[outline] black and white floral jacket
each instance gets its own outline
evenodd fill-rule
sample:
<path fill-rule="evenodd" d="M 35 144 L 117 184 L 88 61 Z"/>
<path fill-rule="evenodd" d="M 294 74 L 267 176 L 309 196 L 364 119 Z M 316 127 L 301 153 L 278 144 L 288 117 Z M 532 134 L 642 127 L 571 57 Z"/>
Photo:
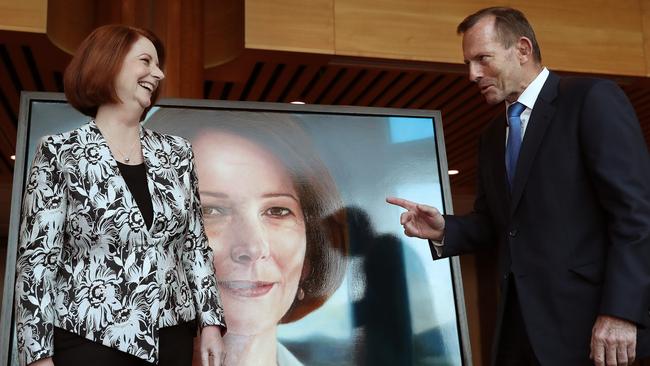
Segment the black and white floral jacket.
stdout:
<path fill-rule="evenodd" d="M 148 176 L 147 182 L 153 203 L 154 218 L 152 228 L 147 228 L 137 205 L 118 169 L 117 164 L 97 126 L 93 121 L 73 131 L 43 138 L 38 148 L 28 177 L 22 208 L 16 287 L 16 318 L 20 364 L 24 365 L 53 354 L 53 326 L 59 327 L 153 363 L 158 361 L 158 328 L 196 319 L 200 326 L 217 325 L 225 326 L 223 312 L 214 274 L 211 251 L 204 231 L 191 146 L 184 139 L 141 128 L 141 143 Z"/>

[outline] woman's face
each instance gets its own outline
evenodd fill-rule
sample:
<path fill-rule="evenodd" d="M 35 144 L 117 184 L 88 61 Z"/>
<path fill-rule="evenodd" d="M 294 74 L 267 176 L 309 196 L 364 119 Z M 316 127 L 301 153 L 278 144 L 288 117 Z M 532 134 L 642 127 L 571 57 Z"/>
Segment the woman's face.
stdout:
<path fill-rule="evenodd" d="M 193 141 L 206 231 L 214 254 L 214 263 L 227 321 L 229 334 L 252 335 L 273 329 L 289 308 L 294 300 L 302 272 L 306 249 L 306 236 L 304 216 L 298 196 L 287 170 L 273 154 L 252 142 L 236 135 L 220 132 L 210 132 Z"/>
<path fill-rule="evenodd" d="M 151 98 L 159 83 L 165 77 L 159 66 L 158 55 L 152 42 L 148 39 L 144 37 L 140 37 L 132 46 L 123 61 L 121 69 L 116 78 L 115 86 L 117 95 L 122 102 L 124 104 L 143 109 L 147 108 L 151 103 Z"/>

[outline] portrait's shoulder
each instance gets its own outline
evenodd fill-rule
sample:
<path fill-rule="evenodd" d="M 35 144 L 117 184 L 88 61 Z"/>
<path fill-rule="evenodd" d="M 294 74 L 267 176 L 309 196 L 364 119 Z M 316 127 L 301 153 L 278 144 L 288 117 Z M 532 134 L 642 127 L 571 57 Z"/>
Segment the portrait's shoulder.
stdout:
<path fill-rule="evenodd" d="M 278 366 L 303 366 L 303 364 L 285 347 L 282 343 L 278 342 L 277 345 L 277 362 Z"/>

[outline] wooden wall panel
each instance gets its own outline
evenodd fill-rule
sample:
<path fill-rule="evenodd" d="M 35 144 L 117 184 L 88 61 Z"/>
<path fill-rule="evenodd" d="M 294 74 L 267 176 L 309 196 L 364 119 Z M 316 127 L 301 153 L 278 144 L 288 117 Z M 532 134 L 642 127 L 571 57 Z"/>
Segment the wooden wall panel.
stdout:
<path fill-rule="evenodd" d="M 246 48 L 301 51 L 348 56 L 421 61 L 458 64 L 462 63 L 461 41 L 455 32 L 456 25 L 468 14 L 480 8 L 495 4 L 488 0 L 442 1 L 438 0 L 314 0 L 305 2 L 297 0 L 247 0 L 246 5 Z M 543 2 L 524 0 L 511 0 L 505 4 L 521 9 L 527 14 L 538 34 L 545 65 L 560 71 L 639 76 L 650 76 L 650 48 L 650 0 L 550 0 Z"/>
<path fill-rule="evenodd" d="M 246 0 L 245 5 L 245 48 L 308 52 L 330 54 L 334 54 L 334 17 L 333 12 L 335 0 Z"/>
<path fill-rule="evenodd" d="M 644 52 L 643 32 L 640 2 L 646 0 L 552 0 L 544 2 L 535 2 L 524 0 L 510 1 L 510 5 L 524 11 L 535 29 L 541 47 L 544 64 L 556 70 L 592 73 L 646 76 L 646 56 Z"/>
<path fill-rule="evenodd" d="M 0 29 L 5 30 L 19 31 L 40 33 L 44 33 L 46 28 L 47 6 L 47 0 L 0 0 Z"/>
<path fill-rule="evenodd" d="M 204 53 L 204 67 L 207 69 L 223 64 L 237 57 L 244 50 L 244 26 L 245 22 L 244 13 L 245 6 L 243 0 L 222 0 L 218 1 L 203 1 L 204 33 L 204 39 L 203 43 Z"/>
<path fill-rule="evenodd" d="M 341 55 L 389 58 L 454 63 L 463 63 L 460 47 L 460 40 L 455 31 L 457 24 L 468 14 L 477 9 L 490 5 L 489 1 L 468 0 L 462 1 L 412 0 L 395 1 L 391 0 L 335 0 L 335 11 L 336 54 Z"/>

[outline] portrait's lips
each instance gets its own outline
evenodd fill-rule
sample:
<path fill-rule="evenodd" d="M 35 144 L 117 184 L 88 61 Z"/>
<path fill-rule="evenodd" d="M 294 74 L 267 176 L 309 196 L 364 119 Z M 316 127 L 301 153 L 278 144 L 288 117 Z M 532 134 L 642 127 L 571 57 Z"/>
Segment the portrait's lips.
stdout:
<path fill-rule="evenodd" d="M 266 295 L 274 286 L 276 284 L 273 282 L 255 281 L 219 281 L 220 287 L 225 291 L 236 296 L 243 297 L 258 297 Z"/>

